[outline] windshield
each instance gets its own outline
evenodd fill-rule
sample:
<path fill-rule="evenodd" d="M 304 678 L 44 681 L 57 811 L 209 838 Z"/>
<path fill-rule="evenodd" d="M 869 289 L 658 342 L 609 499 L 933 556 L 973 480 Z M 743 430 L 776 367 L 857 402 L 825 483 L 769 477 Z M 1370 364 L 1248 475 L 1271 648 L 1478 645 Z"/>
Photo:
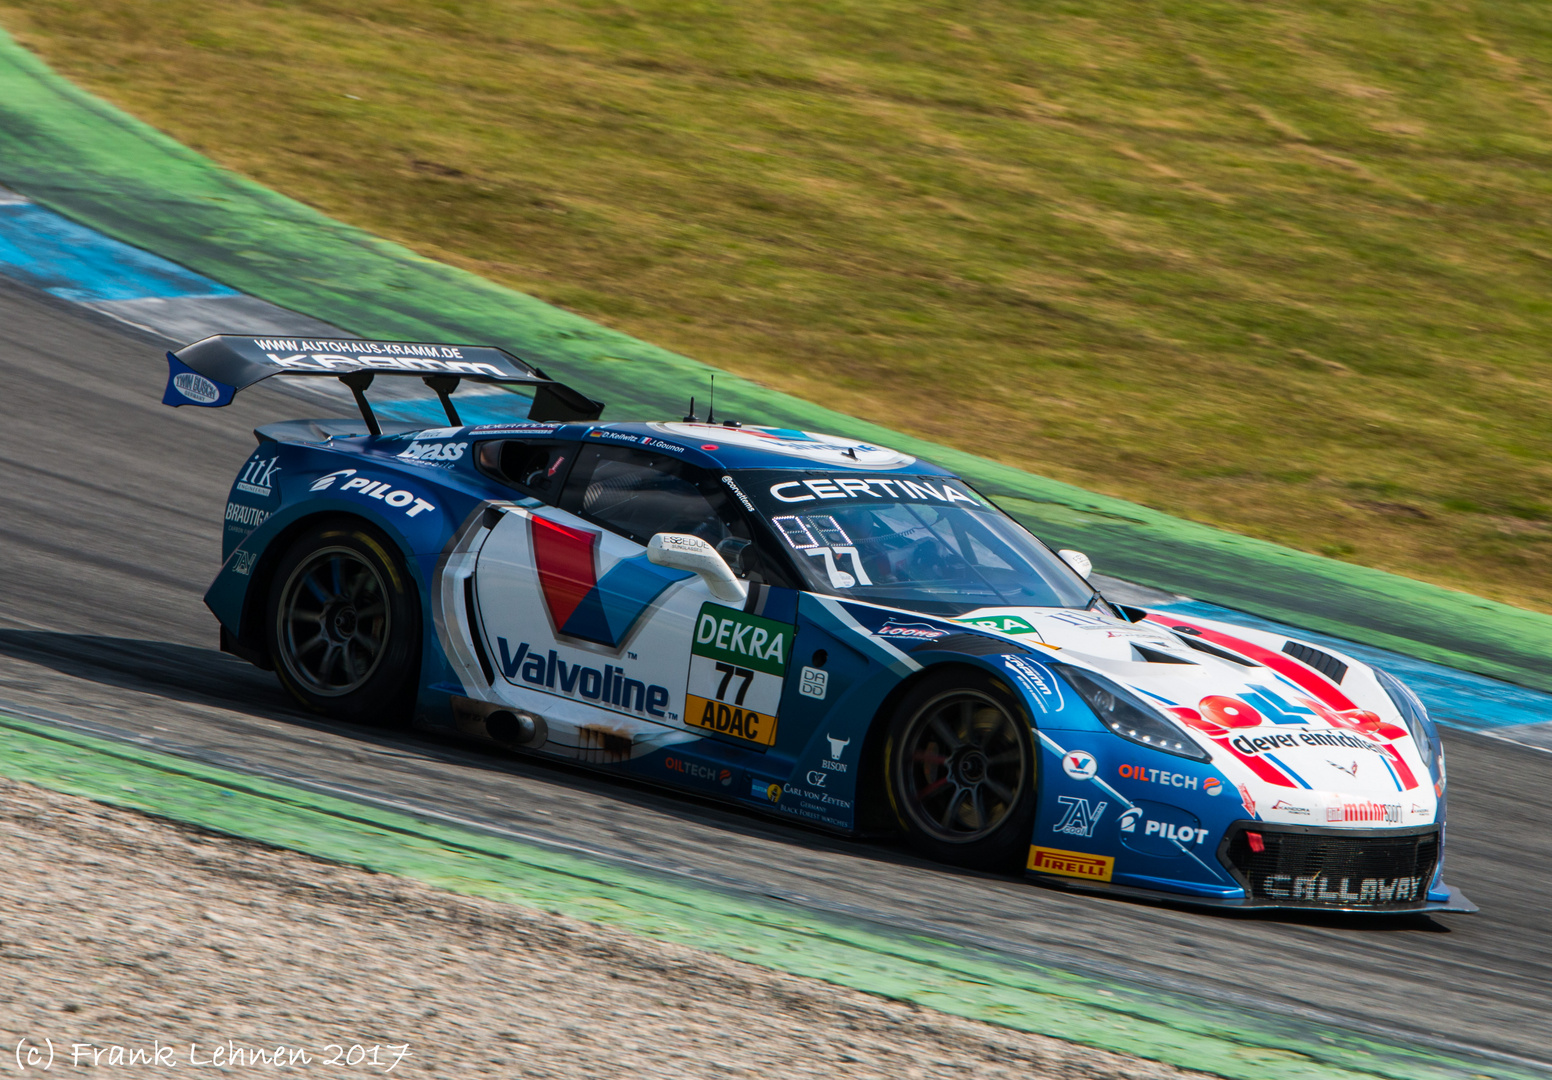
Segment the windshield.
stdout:
<path fill-rule="evenodd" d="M 734 479 L 740 500 L 754 505 L 813 591 L 936 614 L 957 615 L 985 607 L 1016 606 L 1087 608 L 1096 593 L 1083 579 L 1032 534 L 958 480 L 939 476 L 838 476 L 817 471 L 765 470 L 739 472 Z"/>

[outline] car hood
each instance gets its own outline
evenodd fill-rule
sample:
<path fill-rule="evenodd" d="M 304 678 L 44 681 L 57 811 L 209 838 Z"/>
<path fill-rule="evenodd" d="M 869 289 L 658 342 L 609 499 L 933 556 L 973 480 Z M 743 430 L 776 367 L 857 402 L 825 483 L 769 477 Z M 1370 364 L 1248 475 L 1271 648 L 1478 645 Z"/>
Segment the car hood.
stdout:
<path fill-rule="evenodd" d="M 973 612 L 955 620 L 1017 641 L 1043 660 L 1093 670 L 1130 689 L 1188 731 L 1239 795 L 1249 817 L 1265 821 L 1326 827 L 1374 829 L 1427 825 L 1438 818 L 1444 783 L 1435 777 L 1400 713 L 1366 664 L 1333 651 L 1276 635 L 1164 612 L 1150 612 L 1146 619 L 1131 623 L 1100 612 L 1054 609 L 997 608 Z"/>

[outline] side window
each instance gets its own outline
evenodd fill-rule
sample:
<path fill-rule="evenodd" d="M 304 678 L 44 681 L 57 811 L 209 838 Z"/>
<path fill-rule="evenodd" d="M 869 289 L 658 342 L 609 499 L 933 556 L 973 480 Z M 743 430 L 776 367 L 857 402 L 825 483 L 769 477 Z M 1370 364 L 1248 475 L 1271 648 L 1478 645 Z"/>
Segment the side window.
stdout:
<path fill-rule="evenodd" d="M 752 582 L 793 587 L 793 576 L 781 557 L 771 558 L 771 546 L 716 475 L 664 455 L 617 445 L 585 445 L 580 447 L 560 500 L 561 507 L 644 545 L 658 532 L 689 533 L 711 542 L 736 574 Z"/>
<path fill-rule="evenodd" d="M 540 443 L 527 440 L 490 440 L 478 444 L 476 461 L 481 471 L 499 481 L 548 502 L 556 501 L 569 464 L 577 448 L 575 443 Z"/>
<path fill-rule="evenodd" d="M 613 445 L 587 445 L 580 447 L 577 463 L 569 478 L 562 501 L 563 507 L 644 545 L 657 532 L 687 533 L 701 537 L 716 546 L 733 534 L 732 524 L 708 491 L 702 470 L 651 452 Z"/>

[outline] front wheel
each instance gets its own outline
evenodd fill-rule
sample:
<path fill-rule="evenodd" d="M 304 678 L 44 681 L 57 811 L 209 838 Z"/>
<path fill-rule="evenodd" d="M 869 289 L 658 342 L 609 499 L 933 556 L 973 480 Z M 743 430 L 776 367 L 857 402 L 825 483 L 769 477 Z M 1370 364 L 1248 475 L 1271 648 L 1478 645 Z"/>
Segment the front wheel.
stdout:
<path fill-rule="evenodd" d="M 1029 844 L 1036 806 L 1035 759 L 1030 721 L 1010 689 L 983 673 L 958 670 L 927 678 L 905 697 L 893 718 L 885 748 L 885 770 L 891 806 L 912 847 L 934 860 L 978 869 L 1002 871 L 1021 867 Z"/>
<path fill-rule="evenodd" d="M 415 587 L 390 541 L 366 523 L 337 523 L 315 527 L 298 538 L 284 554 L 273 575 L 267 609 L 267 639 L 278 677 L 290 692 L 312 710 L 352 722 L 387 726 L 404 721 L 412 711 L 418 678 L 420 631 L 419 606 Z"/>

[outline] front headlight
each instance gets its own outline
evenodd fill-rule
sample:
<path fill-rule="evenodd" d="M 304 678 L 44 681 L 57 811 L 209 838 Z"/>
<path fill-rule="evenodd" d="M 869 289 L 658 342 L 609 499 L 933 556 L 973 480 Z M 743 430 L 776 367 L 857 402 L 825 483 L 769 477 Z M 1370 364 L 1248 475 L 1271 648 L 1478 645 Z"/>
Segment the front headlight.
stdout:
<path fill-rule="evenodd" d="M 1198 745 L 1175 724 L 1138 696 L 1101 675 L 1062 664 L 1053 665 L 1110 731 L 1132 742 L 1167 753 L 1200 761 L 1211 761 L 1211 755 Z"/>
<path fill-rule="evenodd" d="M 1374 672 L 1380 684 L 1400 713 L 1409 730 L 1426 766 L 1433 772 L 1435 756 L 1430 721 L 1425 707 L 1412 690 L 1388 672 L 1375 668 Z"/>

